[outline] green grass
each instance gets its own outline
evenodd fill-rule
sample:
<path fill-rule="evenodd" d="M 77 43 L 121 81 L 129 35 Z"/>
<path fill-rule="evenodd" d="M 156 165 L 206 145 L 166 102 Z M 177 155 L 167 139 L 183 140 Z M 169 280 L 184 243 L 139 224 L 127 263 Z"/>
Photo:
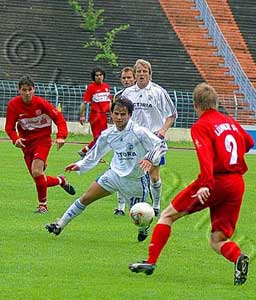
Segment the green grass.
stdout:
<path fill-rule="evenodd" d="M 8 141 L 1 141 L 0 145 L 1 155 L 1 197 L 0 288 L 0 299 L 33 299 L 42 300 L 85 299 L 124 300 L 151 299 L 156 300 L 167 299 L 238 300 L 243 299 L 250 300 L 255 299 L 256 264 L 255 259 L 255 233 L 254 226 L 256 217 L 255 208 L 255 157 L 248 154 L 247 159 L 250 170 L 246 175 L 247 188 L 236 233 L 234 239 L 240 243 L 243 250 L 251 256 L 251 261 L 248 282 L 242 287 L 233 287 L 233 265 L 214 253 L 208 245 L 209 225 L 207 210 L 178 221 L 173 228 L 172 236 L 161 255 L 155 273 L 151 276 L 131 273 L 127 268 L 127 264 L 146 257 L 149 238 L 143 244 L 136 241 L 137 229 L 131 222 L 128 216 L 120 217 L 113 215 L 113 210 L 116 206 L 116 195 L 111 196 L 94 203 L 81 215 L 70 223 L 60 236 L 56 237 L 48 234 L 44 228 L 45 224 L 56 220 L 76 198 L 68 195 L 59 187 L 49 188 L 49 213 L 44 215 L 32 214 L 37 204 L 34 184 L 26 169 L 21 152 Z M 196 177 L 198 170 L 194 151 L 182 150 L 170 150 L 167 155 L 167 165 L 162 168 L 163 190 L 162 208 L 166 206 L 174 195 Z M 54 175 L 62 173 L 65 165 L 78 159 L 77 152 L 82 145 L 70 144 L 65 145 L 58 153 L 53 146 L 48 163 L 47 174 Z M 100 163 L 95 169 L 81 176 L 74 173 L 67 174 L 68 178 L 76 188 L 78 196 L 86 190 L 91 182 L 109 166 Z M 70 137 L 69 141 L 82 141 L 84 137 Z"/>

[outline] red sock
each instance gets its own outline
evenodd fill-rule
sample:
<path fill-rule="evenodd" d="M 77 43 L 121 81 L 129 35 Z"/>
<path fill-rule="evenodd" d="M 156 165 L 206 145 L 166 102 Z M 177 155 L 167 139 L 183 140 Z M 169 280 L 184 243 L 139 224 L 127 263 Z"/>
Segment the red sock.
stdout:
<path fill-rule="evenodd" d="M 48 176 L 46 177 L 47 183 L 47 187 L 52 187 L 60 184 L 59 178 L 58 177 Z"/>
<path fill-rule="evenodd" d="M 39 204 L 46 204 L 47 198 L 47 182 L 44 174 L 39 176 L 34 178 L 35 184 L 36 182 L 36 187 L 38 195 L 38 198 Z"/>
<path fill-rule="evenodd" d="M 222 255 L 227 259 L 230 261 L 235 263 L 240 255 L 241 255 L 241 251 L 239 247 L 235 242 L 229 241 L 225 243 L 224 243 L 221 248 L 220 250 Z"/>
<path fill-rule="evenodd" d="M 154 229 L 153 232 L 149 246 L 148 251 L 149 255 L 148 256 L 147 262 L 153 264 L 155 264 L 163 248 L 168 240 L 171 233 L 171 228 L 169 225 L 163 224 L 157 224 Z"/>

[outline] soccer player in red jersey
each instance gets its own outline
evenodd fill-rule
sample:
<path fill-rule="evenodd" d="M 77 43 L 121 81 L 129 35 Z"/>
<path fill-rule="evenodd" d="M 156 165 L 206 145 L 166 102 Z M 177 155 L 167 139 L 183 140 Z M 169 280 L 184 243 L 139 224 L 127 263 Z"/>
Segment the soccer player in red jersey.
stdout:
<path fill-rule="evenodd" d="M 191 128 L 191 134 L 193 142 L 195 146 L 200 167 L 200 173 L 197 179 L 175 196 L 175 197 L 169 205 L 162 213 L 158 222 L 154 228 L 148 250 L 148 256 L 147 260 L 140 263 L 134 263 L 129 265 L 129 269 L 134 272 L 142 272 L 148 275 L 152 274 L 155 268 L 157 260 L 171 233 L 171 228 L 174 222 L 185 215 L 194 213 L 209 207 L 211 224 L 211 231 L 210 242 L 211 246 L 215 252 L 223 256 L 235 265 L 234 280 L 234 285 L 240 285 L 246 282 L 248 269 L 249 257 L 241 252 L 239 245 L 231 240 L 238 219 L 244 191 L 244 184 L 243 175 L 247 170 L 247 166 L 244 159 L 244 155 L 253 147 L 254 142 L 251 136 L 232 118 L 217 111 L 218 101 L 216 92 L 213 88 L 205 83 L 200 83 L 195 89 L 193 95 L 194 108 L 199 118 Z"/>
<path fill-rule="evenodd" d="M 83 125 L 85 121 L 85 116 L 86 103 L 90 103 L 91 107 L 89 117 L 89 121 L 91 128 L 93 136 L 93 140 L 85 147 L 79 152 L 79 156 L 84 157 L 88 150 L 92 148 L 100 134 L 103 130 L 107 129 L 107 113 L 110 112 L 110 105 L 111 101 L 110 86 L 104 82 L 106 74 L 104 70 L 100 67 L 96 67 L 91 71 L 91 76 L 93 83 L 89 84 L 83 96 L 83 101 L 85 101 L 81 104 L 80 119 L 80 124 Z"/>
<path fill-rule="evenodd" d="M 72 195 L 76 194 L 74 188 L 70 185 L 65 177 L 61 175 L 57 177 L 46 176 L 44 172 L 48 155 L 52 144 L 51 137 L 52 120 L 56 125 L 58 130 L 55 142 L 58 150 L 64 145 L 68 132 L 65 118 L 55 107 L 46 100 L 35 95 L 35 90 L 34 83 L 29 76 L 23 76 L 20 80 L 18 84 L 19 95 L 13 98 L 8 102 L 6 118 L 5 130 L 15 146 L 23 151 L 25 162 L 29 171 L 35 182 L 38 196 L 39 206 L 35 212 L 40 213 L 44 213 L 48 211 L 47 202 L 47 187 L 59 185 L 67 192 Z"/>

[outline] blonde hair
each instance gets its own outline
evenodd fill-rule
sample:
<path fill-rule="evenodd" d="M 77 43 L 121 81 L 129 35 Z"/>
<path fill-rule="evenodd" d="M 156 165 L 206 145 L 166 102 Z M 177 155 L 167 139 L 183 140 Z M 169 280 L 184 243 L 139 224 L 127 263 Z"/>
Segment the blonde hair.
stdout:
<path fill-rule="evenodd" d="M 206 83 L 199 83 L 195 88 L 193 94 L 193 101 L 196 106 L 197 107 L 202 111 L 204 111 L 210 109 L 217 109 L 218 107 L 218 96 L 214 88 Z"/>
<path fill-rule="evenodd" d="M 143 66 L 143 67 L 148 69 L 149 71 L 150 77 L 152 77 L 152 68 L 151 63 L 143 59 L 138 59 L 135 63 L 134 68 L 134 72 L 136 72 L 136 68 L 137 68 L 139 64 Z"/>

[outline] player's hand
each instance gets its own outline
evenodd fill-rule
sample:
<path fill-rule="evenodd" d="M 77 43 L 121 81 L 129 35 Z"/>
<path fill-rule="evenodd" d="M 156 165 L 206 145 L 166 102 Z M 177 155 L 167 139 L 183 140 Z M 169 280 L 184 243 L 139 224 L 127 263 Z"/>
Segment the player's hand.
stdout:
<path fill-rule="evenodd" d="M 152 162 L 149 161 L 149 160 L 143 159 L 145 160 L 141 160 L 139 163 L 139 164 L 141 168 L 144 172 L 148 172 L 151 168 L 152 166 Z"/>
<path fill-rule="evenodd" d="M 27 140 L 23 138 L 18 138 L 15 143 L 15 146 L 19 148 L 25 148 L 26 147 L 24 143 L 23 142 Z"/>
<path fill-rule="evenodd" d="M 85 122 L 85 118 L 86 117 L 82 116 L 80 118 L 80 123 L 82 126 Z"/>
<path fill-rule="evenodd" d="M 65 172 L 78 171 L 80 170 L 79 166 L 78 166 L 74 163 L 72 163 L 68 165 L 65 167 Z"/>
<path fill-rule="evenodd" d="M 205 203 L 208 199 L 210 195 L 210 191 L 208 187 L 201 187 L 197 192 L 196 194 L 192 195 L 192 199 L 193 198 L 197 197 L 199 200 L 201 204 L 205 204 Z"/>
<path fill-rule="evenodd" d="M 63 148 L 64 143 L 65 145 L 65 140 L 61 138 L 57 138 L 55 142 L 57 146 L 57 152 L 62 146 Z"/>

